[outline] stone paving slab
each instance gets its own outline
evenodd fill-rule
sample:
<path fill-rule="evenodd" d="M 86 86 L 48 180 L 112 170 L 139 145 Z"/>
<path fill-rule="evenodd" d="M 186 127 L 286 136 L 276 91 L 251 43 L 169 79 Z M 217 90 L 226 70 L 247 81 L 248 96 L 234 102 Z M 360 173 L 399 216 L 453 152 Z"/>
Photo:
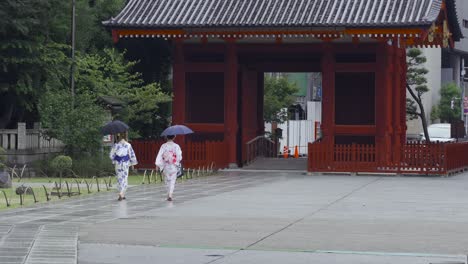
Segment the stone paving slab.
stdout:
<path fill-rule="evenodd" d="M 41 229 L 36 238 L 25 263 L 28 264 L 51 263 L 76 263 L 77 257 L 78 227 L 62 225 L 51 225 L 49 226 L 45 226 Z"/>

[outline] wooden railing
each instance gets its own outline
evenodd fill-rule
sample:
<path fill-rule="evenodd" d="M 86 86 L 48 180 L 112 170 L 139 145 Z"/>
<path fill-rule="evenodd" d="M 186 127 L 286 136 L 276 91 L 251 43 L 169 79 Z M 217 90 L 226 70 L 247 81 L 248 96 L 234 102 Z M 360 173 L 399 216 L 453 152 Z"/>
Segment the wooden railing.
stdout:
<path fill-rule="evenodd" d="M 211 141 L 195 142 L 187 141 L 182 147 L 183 164 L 185 168 L 211 167 L 212 164 L 213 167 L 218 169 L 227 167 L 228 163 L 227 158 L 227 146 L 225 142 L 221 141 Z M 162 140 L 135 140 L 131 142 L 139 163 L 136 167 L 139 168 L 154 168 L 156 156 L 161 146 L 165 142 Z"/>
<path fill-rule="evenodd" d="M 326 145 L 317 141 L 316 143 L 309 143 L 308 160 L 309 158 L 308 167 L 308 171 L 355 171 L 368 170 L 366 169 L 377 167 L 375 146 L 371 145 L 360 145 L 356 144 L 344 145 L 336 145 L 331 149 Z"/>
<path fill-rule="evenodd" d="M 335 145 L 331 148 L 321 142 L 309 143 L 308 156 L 308 171 L 313 172 L 362 172 L 423 174 L 426 175 L 430 174 L 445 175 L 454 172 L 468 169 L 468 143 L 445 143 L 437 142 L 433 143 L 417 142 L 409 142 L 402 146 L 400 160 L 381 161 L 374 145 L 362 145 L 358 144 L 344 145 Z"/>
<path fill-rule="evenodd" d="M 398 172 L 405 173 L 428 174 L 446 174 L 446 157 L 445 150 L 447 146 L 447 143 L 435 142 L 428 143 L 415 141 L 417 142 L 409 142 L 402 146 L 402 155 L 400 165 L 396 168 Z"/>
<path fill-rule="evenodd" d="M 244 163 L 248 164 L 252 163 L 255 159 L 261 156 L 266 157 L 276 157 L 277 155 L 277 146 L 274 141 L 273 141 L 269 139 L 264 136 L 259 136 L 255 138 L 246 143 L 246 155 Z"/>
<path fill-rule="evenodd" d="M 151 168 L 155 168 L 155 162 L 156 156 L 162 144 L 166 142 L 163 140 L 133 140 L 130 142 L 137 158 L 138 162 L 137 168 L 143 168 L 147 169 Z"/>
<path fill-rule="evenodd" d="M 445 149 L 446 165 L 446 169 L 447 173 L 450 173 L 464 170 L 468 169 L 468 142 L 464 142 L 462 143 L 457 143 L 447 144 Z"/>

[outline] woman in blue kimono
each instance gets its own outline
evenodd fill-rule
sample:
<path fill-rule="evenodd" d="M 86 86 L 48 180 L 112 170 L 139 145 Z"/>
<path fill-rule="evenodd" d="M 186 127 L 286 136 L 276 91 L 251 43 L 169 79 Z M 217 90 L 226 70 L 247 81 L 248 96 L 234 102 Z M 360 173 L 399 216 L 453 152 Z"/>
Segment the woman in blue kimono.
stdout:
<path fill-rule="evenodd" d="M 116 175 L 118 183 L 118 188 L 119 194 L 118 201 L 126 199 L 125 194 L 126 190 L 128 186 L 128 181 L 129 167 L 138 164 L 136 157 L 131 144 L 127 142 L 126 137 L 127 139 L 126 133 L 117 134 L 117 143 L 114 144 L 111 150 L 110 155 L 112 162 L 115 166 Z"/>

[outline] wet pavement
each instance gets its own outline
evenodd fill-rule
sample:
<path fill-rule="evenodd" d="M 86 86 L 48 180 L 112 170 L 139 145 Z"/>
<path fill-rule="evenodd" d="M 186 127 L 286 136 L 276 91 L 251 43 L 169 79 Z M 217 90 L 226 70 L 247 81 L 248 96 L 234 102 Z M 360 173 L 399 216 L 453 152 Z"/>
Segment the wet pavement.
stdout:
<path fill-rule="evenodd" d="M 350 176 L 340 175 L 309 176 L 300 172 L 229 171 L 218 175 L 183 181 L 177 184 L 174 203 L 165 201 L 165 191 L 162 185 L 142 185 L 130 188 L 125 202 L 116 202 L 116 193 L 104 193 L 31 207 L 0 212 L 0 263 L 223 263 L 439 263 L 466 263 L 468 248 L 468 174 L 460 174 L 450 178 L 427 177 Z"/>

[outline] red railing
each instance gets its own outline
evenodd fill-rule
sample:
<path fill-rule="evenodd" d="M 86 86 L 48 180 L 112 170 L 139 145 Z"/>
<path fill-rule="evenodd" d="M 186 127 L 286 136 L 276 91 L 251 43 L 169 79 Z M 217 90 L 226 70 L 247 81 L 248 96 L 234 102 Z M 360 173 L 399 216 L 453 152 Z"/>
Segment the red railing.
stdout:
<path fill-rule="evenodd" d="M 183 151 L 184 160 L 183 163 L 186 168 L 196 168 L 200 167 L 209 166 L 213 163 L 215 168 L 226 168 L 228 165 L 227 148 L 227 144 L 223 141 L 214 141 L 192 142 L 188 141 Z"/>
<path fill-rule="evenodd" d="M 446 143 L 436 142 L 427 143 L 423 142 L 408 142 L 402 146 L 402 154 L 401 159 L 400 166 L 396 166 L 396 170 L 402 173 L 431 174 L 447 174 L 446 165 L 446 158 L 445 149 L 447 145 Z"/>
<path fill-rule="evenodd" d="M 155 168 L 155 162 L 156 156 L 161 146 L 166 141 L 162 140 L 132 140 L 131 143 L 138 161 L 136 168 L 144 168 L 146 169 L 151 168 Z"/>
<path fill-rule="evenodd" d="M 446 147 L 446 171 L 449 173 L 460 171 L 468 169 L 468 142 L 464 142 L 462 143 L 457 143 L 447 144 Z"/>
<path fill-rule="evenodd" d="M 309 143 L 308 171 L 313 172 L 389 172 L 393 173 L 432 174 L 443 175 L 454 172 L 468 169 L 468 143 L 437 143 L 409 142 L 402 146 L 400 160 L 383 161 L 379 158 L 374 145 L 362 145 L 358 144 L 344 145 L 336 145 L 331 148 L 322 142 L 317 142 L 313 143 Z"/>
<path fill-rule="evenodd" d="M 325 171 L 346 172 L 351 171 L 351 172 L 367 170 L 371 168 L 377 168 L 376 157 L 376 151 L 374 145 L 360 145 L 356 144 L 344 145 L 336 145 L 331 149 L 325 144 L 318 142 L 314 143 L 309 143 L 308 156 L 308 171 L 319 171 L 323 172 Z"/>
<path fill-rule="evenodd" d="M 227 167 L 228 163 L 227 160 L 227 147 L 224 141 L 213 141 L 195 142 L 187 141 L 184 147 L 182 144 L 183 165 L 186 168 L 211 167 L 212 166 L 217 169 Z M 135 140 L 131 142 L 139 163 L 136 167 L 139 168 L 154 168 L 156 156 L 161 146 L 165 141 L 161 140 Z"/>

